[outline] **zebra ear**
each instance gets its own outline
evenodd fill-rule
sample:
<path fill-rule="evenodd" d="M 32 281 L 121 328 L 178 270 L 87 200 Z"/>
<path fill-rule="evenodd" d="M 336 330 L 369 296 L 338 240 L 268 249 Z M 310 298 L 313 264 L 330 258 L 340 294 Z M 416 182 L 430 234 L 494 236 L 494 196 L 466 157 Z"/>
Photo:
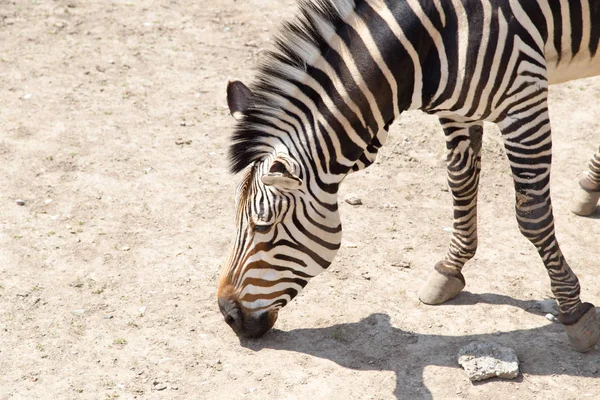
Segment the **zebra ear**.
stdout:
<path fill-rule="evenodd" d="M 280 189 L 287 190 L 293 190 L 299 188 L 303 181 L 291 171 L 291 166 L 287 160 L 277 157 L 272 163 L 269 169 L 269 172 L 261 177 L 261 181 L 266 185 L 270 186 L 274 186 Z"/>
<path fill-rule="evenodd" d="M 252 99 L 253 95 L 249 88 L 240 81 L 236 80 L 230 81 L 228 79 L 227 86 L 227 103 L 231 114 L 236 120 L 240 120 L 252 103 Z"/>

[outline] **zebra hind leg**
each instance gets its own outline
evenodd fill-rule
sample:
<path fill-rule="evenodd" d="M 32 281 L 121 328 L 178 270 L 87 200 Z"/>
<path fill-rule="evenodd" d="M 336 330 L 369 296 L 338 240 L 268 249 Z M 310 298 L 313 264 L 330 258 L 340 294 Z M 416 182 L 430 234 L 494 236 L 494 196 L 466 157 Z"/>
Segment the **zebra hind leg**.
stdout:
<path fill-rule="evenodd" d="M 588 216 L 594 212 L 600 198 L 600 147 L 590 162 L 588 174 L 579 182 L 580 187 L 578 190 L 571 207 L 571 211 L 577 215 Z"/>
<path fill-rule="evenodd" d="M 477 248 L 477 196 L 480 170 L 481 166 L 481 146 L 483 127 L 481 122 L 473 123 L 458 122 L 448 119 L 440 119 L 446 136 L 448 182 L 452 193 L 453 203 L 453 230 L 451 242 L 445 259 L 437 263 L 433 272 L 426 283 L 418 292 L 418 297 L 423 303 L 433 305 L 443 303 L 457 296 L 465 286 L 465 279 L 461 272 L 463 265 L 474 256 Z"/>
<path fill-rule="evenodd" d="M 508 158 L 510 162 L 516 193 L 516 215 L 520 231 L 536 248 L 544 263 L 551 281 L 551 288 L 559 306 L 559 320 L 565 327 L 571 344 L 574 349 L 581 352 L 589 351 L 598 341 L 600 334 L 600 323 L 593 304 L 581 302 L 579 281 L 564 257 L 555 236 L 554 222 L 550 196 L 551 130 L 546 101 L 539 102 L 525 111 L 517 112 L 498 123 L 502 133 Z M 534 126 L 529 122 L 534 116 L 537 122 Z"/>

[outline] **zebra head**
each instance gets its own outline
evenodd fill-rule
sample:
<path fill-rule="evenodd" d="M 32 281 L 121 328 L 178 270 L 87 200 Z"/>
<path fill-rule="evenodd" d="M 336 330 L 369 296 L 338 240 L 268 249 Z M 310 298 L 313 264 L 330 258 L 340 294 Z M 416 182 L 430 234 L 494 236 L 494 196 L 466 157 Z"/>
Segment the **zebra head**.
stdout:
<path fill-rule="evenodd" d="M 337 198 L 333 199 L 330 193 L 323 194 L 310 183 L 311 178 L 306 168 L 284 148 L 280 148 L 250 163 L 242 172 L 242 180 L 236 191 L 236 234 L 231 251 L 221 273 L 218 291 L 218 304 L 227 324 L 241 337 L 259 337 L 271 328 L 276 320 L 280 309 L 296 296 L 312 277 L 320 273 L 330 265 L 341 244 L 341 226 L 337 205 Z M 231 113 L 237 118 L 244 114 L 251 92 L 240 82 L 228 83 L 228 102 Z"/>

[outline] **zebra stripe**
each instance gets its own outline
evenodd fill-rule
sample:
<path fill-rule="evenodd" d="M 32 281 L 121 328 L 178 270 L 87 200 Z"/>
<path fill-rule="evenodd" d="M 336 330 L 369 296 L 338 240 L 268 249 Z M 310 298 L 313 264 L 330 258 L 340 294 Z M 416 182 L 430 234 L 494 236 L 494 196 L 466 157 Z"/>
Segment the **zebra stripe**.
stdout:
<path fill-rule="evenodd" d="M 589 171 L 586 177 L 582 180 L 581 184 L 583 188 L 589 191 L 594 192 L 600 192 L 600 147 L 592 159 L 589 164 Z"/>
<path fill-rule="evenodd" d="M 235 130 L 230 151 L 232 172 L 245 171 L 238 191 L 237 236 L 220 280 L 219 295 L 221 310 L 237 333 L 255 335 L 264 332 L 266 322 L 258 328 L 259 316 L 267 314 L 272 325 L 277 312 L 305 286 L 309 279 L 329 267 L 341 243 L 341 226 L 337 204 L 338 186 L 348 173 L 370 166 L 385 141 L 390 123 L 404 111 L 418 109 L 438 116 L 446 137 L 448 180 L 452 194 L 454 214 L 453 233 L 446 257 L 435 265 L 436 271 L 419 295 L 423 302 L 437 304 L 457 295 L 465 284 L 461 269 L 477 250 L 477 194 L 481 164 L 482 121 L 494 122 L 500 127 L 513 176 L 516 193 L 516 217 L 522 234 L 534 244 L 550 276 L 552 290 L 558 301 L 562 323 L 575 326 L 592 305 L 580 301 L 578 280 L 566 261 L 555 238 L 552 208 L 550 199 L 551 129 L 547 100 L 549 84 L 600 74 L 600 2 L 596 0 L 509 0 L 403 0 L 300 0 L 299 16 L 285 24 L 273 51 L 268 54 L 252 87 L 235 93 L 250 93 L 251 99 L 240 99 L 239 104 L 249 104 Z M 595 154 L 581 188 L 588 193 L 600 192 L 600 153 Z"/>

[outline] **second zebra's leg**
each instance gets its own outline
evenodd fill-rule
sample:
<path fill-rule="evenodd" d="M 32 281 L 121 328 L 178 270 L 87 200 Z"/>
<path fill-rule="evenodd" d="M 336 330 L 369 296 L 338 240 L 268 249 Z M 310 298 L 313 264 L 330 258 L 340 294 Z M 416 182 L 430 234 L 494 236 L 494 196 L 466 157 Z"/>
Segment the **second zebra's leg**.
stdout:
<path fill-rule="evenodd" d="M 508 112 L 506 118 L 498 122 L 504 140 L 506 151 L 511 167 L 516 193 L 516 216 L 521 233 L 535 246 L 544 263 L 551 281 L 551 289 L 558 303 L 559 309 L 559 320 L 565 327 L 571 344 L 574 349 L 581 352 L 589 351 L 598 341 L 600 334 L 600 322 L 593 305 L 589 303 L 582 303 L 580 299 L 580 287 L 577 277 L 571 269 L 562 253 L 556 238 L 550 194 L 550 174 L 552 154 L 551 130 L 545 94 L 540 92 L 541 101 L 513 113 Z"/>
<path fill-rule="evenodd" d="M 443 303 L 457 296 L 464 287 L 466 282 L 461 272 L 463 265 L 474 256 L 477 248 L 477 199 L 479 176 L 481 165 L 481 149 L 483 126 L 481 122 L 458 122 L 452 119 L 440 118 L 446 136 L 448 183 L 452 194 L 453 204 L 453 228 L 452 237 L 447 254 L 444 260 L 438 262 L 425 285 L 419 290 L 418 297 L 423 303 L 433 305 Z"/>
<path fill-rule="evenodd" d="M 591 215 L 594 211 L 600 198 L 600 147 L 590 162 L 588 174 L 579 182 L 580 186 L 571 207 L 571 211 L 577 215 L 586 216 Z"/>

